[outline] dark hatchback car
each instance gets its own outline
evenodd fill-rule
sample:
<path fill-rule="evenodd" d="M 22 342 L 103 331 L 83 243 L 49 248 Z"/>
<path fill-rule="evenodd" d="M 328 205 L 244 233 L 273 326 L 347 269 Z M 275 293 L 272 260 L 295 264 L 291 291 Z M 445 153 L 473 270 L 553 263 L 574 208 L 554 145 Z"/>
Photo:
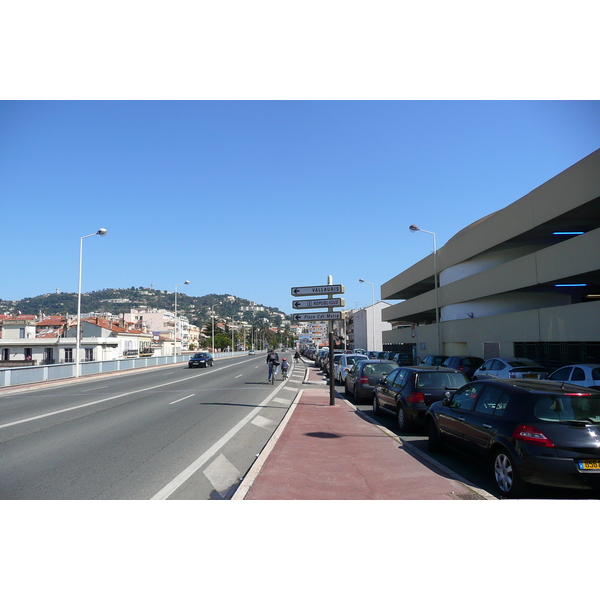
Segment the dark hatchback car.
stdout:
<path fill-rule="evenodd" d="M 213 366 L 213 358 L 211 354 L 203 352 L 204 353 L 196 353 L 189 359 L 188 364 L 189 368 L 198 367 L 202 367 Z"/>
<path fill-rule="evenodd" d="M 372 400 L 375 387 L 378 382 L 385 377 L 392 371 L 398 368 L 397 363 L 393 361 L 379 360 L 362 360 L 356 362 L 347 374 L 345 380 L 345 393 L 353 396 L 357 399 L 367 399 Z"/>
<path fill-rule="evenodd" d="M 472 380 L 475 371 L 484 363 L 484 359 L 479 357 L 465 356 L 447 356 L 441 364 L 441 366 L 458 370 L 466 374 L 469 379 Z"/>
<path fill-rule="evenodd" d="M 470 380 L 460 371 L 438 367 L 422 366 L 413 367 L 401 367 L 393 371 L 378 383 L 375 389 L 373 400 L 373 410 L 376 415 L 382 410 L 386 410 L 395 414 L 397 418 L 397 426 L 403 432 L 408 432 L 417 424 L 423 424 L 425 415 L 430 405 L 444 398 L 447 391 L 455 391 Z"/>
<path fill-rule="evenodd" d="M 600 392 L 569 384 L 547 381 L 498 379 L 471 382 L 448 396 L 445 400 L 431 405 L 425 417 L 430 451 L 439 451 L 447 444 L 486 460 L 496 488 L 500 495 L 506 497 L 518 497 L 524 494 L 529 484 L 557 487 L 587 489 L 600 488 Z"/>

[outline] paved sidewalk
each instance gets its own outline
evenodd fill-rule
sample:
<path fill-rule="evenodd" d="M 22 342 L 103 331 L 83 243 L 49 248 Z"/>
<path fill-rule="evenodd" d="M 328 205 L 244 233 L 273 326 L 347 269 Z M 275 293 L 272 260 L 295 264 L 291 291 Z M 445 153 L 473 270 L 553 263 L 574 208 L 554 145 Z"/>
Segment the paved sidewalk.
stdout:
<path fill-rule="evenodd" d="M 329 387 L 323 375 L 310 363 L 305 365 L 301 363 L 295 367 L 296 384 L 291 378 L 289 385 L 299 385 L 300 389 L 286 416 L 232 498 L 251 500 L 412 500 L 496 499 L 491 495 L 462 481 L 458 477 L 421 453 L 403 444 L 401 439 L 360 412 L 340 395 L 336 396 L 335 405 L 330 405 Z M 301 384 L 298 379 L 298 369 L 306 374 Z"/>

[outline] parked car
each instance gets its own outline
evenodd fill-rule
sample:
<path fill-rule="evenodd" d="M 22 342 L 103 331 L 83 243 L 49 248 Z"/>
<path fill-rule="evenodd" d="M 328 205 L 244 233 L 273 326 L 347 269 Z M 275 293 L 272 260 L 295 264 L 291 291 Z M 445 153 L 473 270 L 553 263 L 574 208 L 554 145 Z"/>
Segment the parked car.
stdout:
<path fill-rule="evenodd" d="M 561 382 L 511 379 L 507 380 L 490 379 L 468 383 L 442 401 L 431 404 L 426 415 L 426 423 L 430 451 L 439 451 L 447 444 L 487 460 L 490 474 L 499 494 L 505 497 L 518 497 L 526 491 L 527 484 L 588 489 L 600 487 L 600 392 Z"/>
<path fill-rule="evenodd" d="M 494 358 L 483 363 L 475 372 L 473 376 L 473 380 L 480 380 L 497 378 L 504 379 L 546 379 L 548 374 L 545 368 L 530 359 L 522 358 L 510 358 L 506 359 Z"/>
<path fill-rule="evenodd" d="M 440 366 L 444 360 L 449 357 L 442 355 L 428 355 L 422 360 L 420 364 L 434 366 Z"/>
<path fill-rule="evenodd" d="M 204 352 L 199 352 L 201 353 L 196 353 L 189 358 L 188 364 L 189 368 L 198 367 L 202 367 L 213 366 L 213 358 L 211 354 Z"/>
<path fill-rule="evenodd" d="M 335 365 L 334 379 L 341 384 L 344 384 L 346 376 L 352 367 L 356 362 L 368 360 L 368 356 L 361 354 L 342 354 L 339 360 Z"/>
<path fill-rule="evenodd" d="M 255 355 L 255 350 L 251 349 L 248 351 L 248 355 Z"/>
<path fill-rule="evenodd" d="M 549 375 L 548 380 L 563 381 L 589 388 L 600 390 L 600 364 L 577 364 L 563 367 L 555 371 Z"/>
<path fill-rule="evenodd" d="M 465 356 L 448 356 L 441 364 L 441 366 L 456 369 L 466 374 L 469 379 L 472 379 L 475 372 L 484 362 L 484 359 L 479 357 Z"/>
<path fill-rule="evenodd" d="M 390 373 L 376 385 L 373 400 L 373 410 L 377 415 L 382 409 L 396 414 L 398 428 L 403 432 L 408 432 L 418 423 L 423 424 L 425 415 L 431 403 L 444 399 L 446 391 L 458 389 L 470 380 L 465 375 L 456 370 L 439 367 L 423 366 L 400 367 Z"/>
<path fill-rule="evenodd" d="M 345 391 L 347 395 L 351 395 L 357 399 L 368 399 L 372 401 L 375 387 L 378 382 L 399 366 L 394 361 L 376 360 L 360 360 L 354 364 L 346 376 L 345 381 Z"/>
<path fill-rule="evenodd" d="M 321 358 L 321 369 L 328 377 L 330 372 L 330 363 L 333 359 L 334 363 L 337 355 L 339 361 L 339 357 L 344 353 L 338 350 L 333 351 L 333 358 L 329 352 Z"/>
<path fill-rule="evenodd" d="M 315 366 L 320 367 L 321 367 L 322 361 L 323 356 L 324 356 L 329 352 L 329 348 L 324 348 L 320 350 L 314 355 Z"/>

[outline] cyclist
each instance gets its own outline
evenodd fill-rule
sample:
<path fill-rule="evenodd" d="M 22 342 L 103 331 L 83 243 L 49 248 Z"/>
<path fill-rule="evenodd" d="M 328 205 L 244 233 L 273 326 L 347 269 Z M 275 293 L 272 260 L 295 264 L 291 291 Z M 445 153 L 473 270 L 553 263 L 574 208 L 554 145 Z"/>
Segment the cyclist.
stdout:
<path fill-rule="evenodd" d="M 275 378 L 275 374 L 277 373 L 279 362 L 279 357 L 276 351 L 273 349 L 268 352 L 266 360 L 269 368 L 268 371 L 268 380 L 273 383 Z"/>
<path fill-rule="evenodd" d="M 287 379 L 287 376 L 289 365 L 286 358 L 285 357 L 282 359 L 281 366 L 283 378 L 284 380 Z"/>

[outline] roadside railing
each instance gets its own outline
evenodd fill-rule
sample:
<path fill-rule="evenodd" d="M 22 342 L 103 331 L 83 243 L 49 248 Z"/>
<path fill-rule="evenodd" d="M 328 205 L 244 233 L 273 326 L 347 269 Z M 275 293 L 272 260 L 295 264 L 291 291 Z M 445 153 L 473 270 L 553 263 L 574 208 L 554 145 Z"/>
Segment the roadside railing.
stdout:
<path fill-rule="evenodd" d="M 0 388 L 72 378 L 76 378 L 76 363 L 62 363 L 60 364 L 19 367 L 0 369 Z M 80 376 L 84 376 L 124 371 L 142 368 L 187 362 L 193 352 L 175 356 L 146 357 L 138 358 L 127 358 L 105 361 L 80 362 Z M 239 351 L 237 352 L 220 352 L 212 354 L 215 360 L 222 358 L 247 355 L 248 351 Z"/>

